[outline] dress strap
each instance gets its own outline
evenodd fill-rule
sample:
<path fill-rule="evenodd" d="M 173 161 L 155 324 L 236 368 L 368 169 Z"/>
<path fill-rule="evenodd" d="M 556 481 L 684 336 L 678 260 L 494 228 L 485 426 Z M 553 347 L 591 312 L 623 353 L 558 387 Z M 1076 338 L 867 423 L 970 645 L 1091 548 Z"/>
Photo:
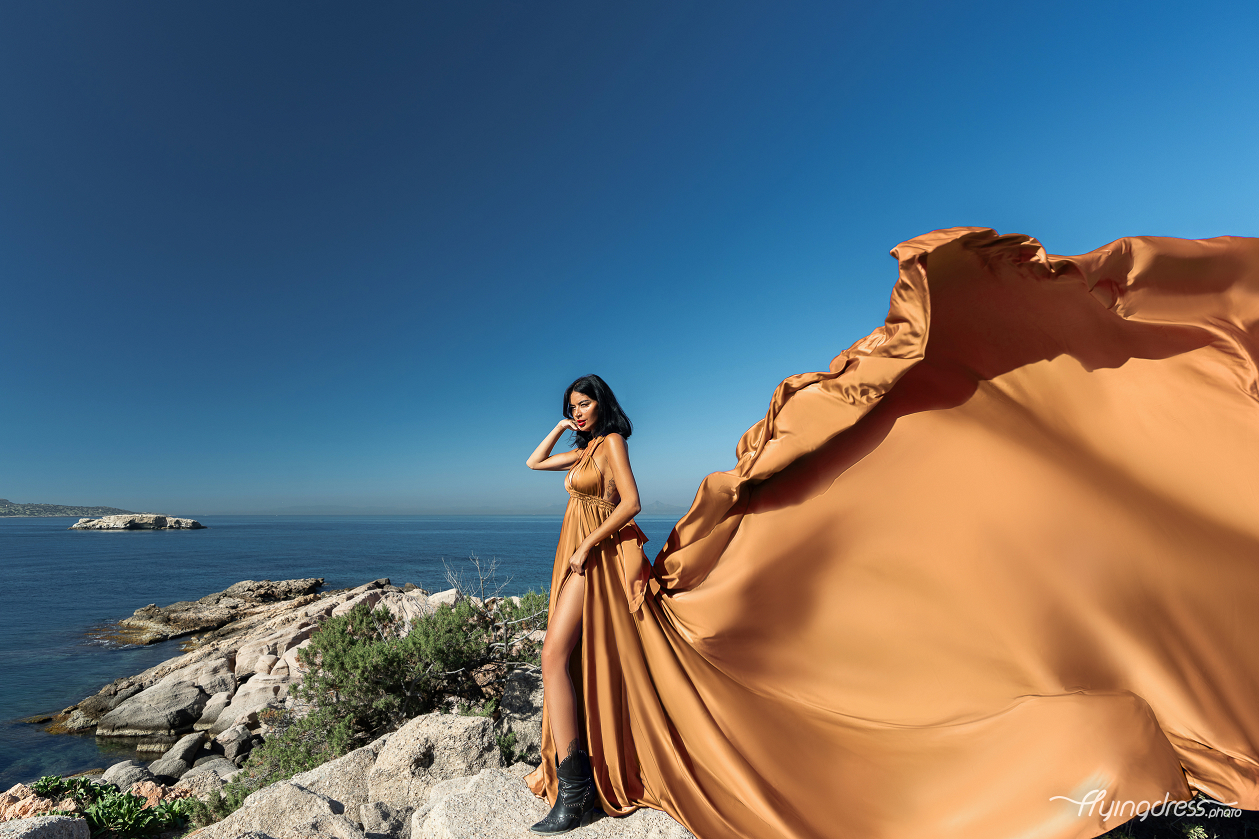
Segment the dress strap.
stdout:
<path fill-rule="evenodd" d="M 602 477 L 603 473 L 593 455 L 594 450 L 607 438 L 602 435 L 587 445 L 587 453 L 591 460 L 592 464 Z"/>

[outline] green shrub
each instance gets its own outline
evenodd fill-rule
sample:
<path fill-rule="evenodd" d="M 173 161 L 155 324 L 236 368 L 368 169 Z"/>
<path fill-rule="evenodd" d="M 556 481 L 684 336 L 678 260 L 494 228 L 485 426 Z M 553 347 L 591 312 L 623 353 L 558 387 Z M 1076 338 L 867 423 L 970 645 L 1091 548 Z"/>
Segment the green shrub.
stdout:
<path fill-rule="evenodd" d="M 345 615 L 331 618 L 312 634 L 310 645 L 299 652 L 299 660 L 310 670 L 293 693 L 312 709 L 311 714 L 326 712 L 317 730 L 325 732 L 331 751 L 340 754 L 372 740 L 416 716 L 434 710 L 445 699 L 477 707 L 496 697 L 508 663 L 538 661 L 539 645 L 523 637 L 533 630 L 546 628 L 547 595 L 529 591 L 518 604 L 508 599 L 495 599 L 488 606 L 463 599 L 454 606 L 443 605 L 430 614 L 415 619 L 404 637 L 402 622 L 385 608 L 372 610 L 362 603 Z"/>
<path fill-rule="evenodd" d="M 226 785 L 222 792 L 212 791 L 208 797 L 208 801 L 204 802 L 194 797 L 183 799 L 186 814 L 192 827 L 200 827 L 215 823 L 225 818 L 240 807 L 248 795 L 258 787 L 252 787 L 248 781 L 238 782 L 234 779 Z"/>
<path fill-rule="evenodd" d="M 331 749 L 342 753 L 399 726 L 403 722 L 430 709 L 439 678 L 434 675 L 438 663 L 422 653 L 432 648 L 437 661 L 461 661 L 460 637 L 445 628 L 442 613 L 422 619 L 428 635 L 436 634 L 440 641 L 430 641 L 423 630 L 401 638 L 402 624 L 387 608 L 372 610 L 362 603 L 345 615 L 331 618 L 311 635 L 311 644 L 299 652 L 299 660 L 310 669 L 293 694 L 310 705 L 312 714 L 324 713 L 335 728 L 329 734 Z"/>
<path fill-rule="evenodd" d="M 521 756 L 516 749 L 517 738 L 514 731 L 510 731 L 498 734 L 496 739 L 503 765 L 510 766 L 516 762 Z"/>

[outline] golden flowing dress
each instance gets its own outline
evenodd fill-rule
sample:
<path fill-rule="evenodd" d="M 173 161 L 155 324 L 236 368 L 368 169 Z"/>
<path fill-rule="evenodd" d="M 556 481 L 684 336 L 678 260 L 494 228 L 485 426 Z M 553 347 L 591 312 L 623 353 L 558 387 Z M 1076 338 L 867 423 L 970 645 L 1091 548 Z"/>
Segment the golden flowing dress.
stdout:
<path fill-rule="evenodd" d="M 959 227 L 924 235 L 892 250 L 901 267 L 886 323 L 834 359 L 829 371 L 792 376 L 778 386 L 766 415 L 739 441 L 735 468 L 708 476 L 655 562 L 640 604 L 630 592 L 629 549 L 603 549 L 598 585 L 587 589 L 578 693 L 599 791 L 609 813 L 650 805 L 667 811 L 700 837 L 932 837 L 936 839 L 1071 839 L 1097 836 L 1156 804 L 1167 810 L 1196 791 L 1244 809 L 1259 809 L 1259 239 L 1125 238 L 1082 256 L 1051 256 L 1032 238 Z M 553 770 L 534 773 L 530 786 L 554 798 Z"/>

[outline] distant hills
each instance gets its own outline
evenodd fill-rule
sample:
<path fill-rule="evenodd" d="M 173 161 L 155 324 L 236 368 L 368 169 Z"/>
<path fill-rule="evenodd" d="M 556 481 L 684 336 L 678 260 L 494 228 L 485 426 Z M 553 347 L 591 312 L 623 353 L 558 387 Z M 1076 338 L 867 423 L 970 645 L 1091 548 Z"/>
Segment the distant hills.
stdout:
<path fill-rule="evenodd" d="M 687 512 L 687 508 L 666 504 L 657 501 L 650 504 L 643 505 L 639 515 L 650 515 L 673 516 L 679 517 Z"/>
<path fill-rule="evenodd" d="M 72 506 L 49 504 L 26 504 L 13 502 L 6 499 L 0 499 L 0 517 L 52 517 L 56 516 L 99 517 L 109 515 L 131 514 L 133 511 L 103 506 Z"/>

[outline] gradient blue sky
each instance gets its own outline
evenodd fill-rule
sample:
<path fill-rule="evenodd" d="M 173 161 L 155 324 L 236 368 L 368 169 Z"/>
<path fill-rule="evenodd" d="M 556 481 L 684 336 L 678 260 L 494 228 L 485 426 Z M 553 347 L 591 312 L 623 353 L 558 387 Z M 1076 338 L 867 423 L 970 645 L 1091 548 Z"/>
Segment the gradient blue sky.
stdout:
<path fill-rule="evenodd" d="M 1037 236 L 1052 253 L 1083 253 L 1124 235 L 1259 235 L 1259 4 L 798 2 L 106 3 L 0 3 L 0 498 L 201 515 L 321 504 L 420 512 L 543 507 L 564 500 L 559 476 L 527 471 L 523 460 L 557 419 L 563 386 L 588 371 L 607 378 L 636 424 L 630 452 L 644 500 L 688 505 L 703 474 L 732 466 L 737 437 L 761 416 L 779 379 L 816 368 L 883 321 L 896 268 L 888 249 L 930 229 L 973 224 Z"/>

